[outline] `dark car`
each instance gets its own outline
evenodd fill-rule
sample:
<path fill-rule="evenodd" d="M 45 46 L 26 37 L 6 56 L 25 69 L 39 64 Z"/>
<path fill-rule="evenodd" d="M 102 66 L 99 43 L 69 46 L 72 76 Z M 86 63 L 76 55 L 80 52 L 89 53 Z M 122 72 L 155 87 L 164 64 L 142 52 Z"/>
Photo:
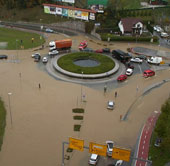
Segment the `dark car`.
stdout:
<path fill-rule="evenodd" d="M 156 147 L 160 147 L 161 142 L 162 142 L 161 138 L 156 138 L 154 145 Z"/>
<path fill-rule="evenodd" d="M 0 59 L 7 59 L 9 57 L 6 55 L 0 55 Z"/>
<path fill-rule="evenodd" d="M 88 47 L 85 48 L 81 51 L 86 52 L 94 52 L 94 50 L 90 48 L 86 48 Z"/>
<path fill-rule="evenodd" d="M 127 63 L 127 67 L 133 69 L 134 69 L 134 67 L 131 63 Z"/>
<path fill-rule="evenodd" d="M 103 48 L 102 51 L 103 49 L 103 53 L 110 53 L 110 51 L 111 53 L 110 48 Z"/>
<path fill-rule="evenodd" d="M 147 57 L 144 55 L 139 55 L 135 57 L 145 60 L 147 60 Z"/>
<path fill-rule="evenodd" d="M 41 58 L 41 56 L 37 54 L 34 58 L 35 63 L 36 62 L 39 62 Z"/>

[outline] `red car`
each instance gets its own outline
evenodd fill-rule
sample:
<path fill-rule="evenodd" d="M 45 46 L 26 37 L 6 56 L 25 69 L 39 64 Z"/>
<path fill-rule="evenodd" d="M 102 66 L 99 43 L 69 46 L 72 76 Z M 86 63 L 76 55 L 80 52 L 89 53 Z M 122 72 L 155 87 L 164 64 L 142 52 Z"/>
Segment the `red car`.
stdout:
<path fill-rule="evenodd" d="M 143 75 L 145 78 L 150 77 L 155 75 L 155 72 L 153 70 L 147 69 L 149 70 L 145 70 L 143 73 Z"/>
<path fill-rule="evenodd" d="M 94 52 L 99 53 L 103 53 L 103 49 L 98 49 Z"/>
<path fill-rule="evenodd" d="M 79 46 L 79 50 L 82 50 L 86 48 L 87 46 L 87 41 L 82 41 L 84 42 L 81 42 Z"/>
<path fill-rule="evenodd" d="M 117 81 L 123 81 L 127 79 L 127 75 L 120 75 L 117 79 Z"/>

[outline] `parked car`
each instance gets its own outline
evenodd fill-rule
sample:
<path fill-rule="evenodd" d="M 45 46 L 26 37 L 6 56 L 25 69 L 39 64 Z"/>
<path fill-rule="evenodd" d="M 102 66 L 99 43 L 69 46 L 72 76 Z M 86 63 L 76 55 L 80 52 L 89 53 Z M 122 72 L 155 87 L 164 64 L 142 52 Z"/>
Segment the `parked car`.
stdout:
<path fill-rule="evenodd" d="M 126 75 L 129 76 L 133 74 L 133 69 L 129 68 L 126 70 Z"/>
<path fill-rule="evenodd" d="M 48 62 L 48 58 L 47 57 L 43 57 L 42 61 L 43 63 L 47 63 Z"/>
<path fill-rule="evenodd" d="M 161 142 L 162 142 L 161 138 L 156 138 L 154 145 L 156 147 L 160 147 Z"/>
<path fill-rule="evenodd" d="M 49 52 L 49 56 L 53 56 L 58 54 L 59 52 L 57 50 L 53 50 Z"/>
<path fill-rule="evenodd" d="M 107 147 L 107 155 L 111 157 L 112 155 L 114 143 L 113 141 L 106 141 Z"/>
<path fill-rule="evenodd" d="M 89 164 L 92 165 L 96 165 L 99 159 L 99 155 L 95 154 L 91 154 L 89 161 Z"/>
<path fill-rule="evenodd" d="M 114 108 L 115 103 L 112 101 L 108 101 L 107 108 L 108 109 L 109 109 L 113 110 Z"/>
<path fill-rule="evenodd" d="M 94 51 L 97 53 L 103 53 L 103 49 L 98 49 Z"/>
<path fill-rule="evenodd" d="M 153 70 L 147 69 L 149 70 L 145 70 L 143 73 L 143 75 L 145 78 L 150 77 L 155 75 L 155 72 Z"/>
<path fill-rule="evenodd" d="M 0 59 L 8 59 L 8 56 L 6 55 L 0 55 Z"/>
<path fill-rule="evenodd" d="M 52 33 L 55 31 L 49 28 L 48 28 L 44 30 L 46 31 L 44 32 Z"/>
<path fill-rule="evenodd" d="M 130 61 L 132 62 L 141 63 L 144 61 L 141 59 L 136 57 L 134 59 L 133 57 Z"/>
<path fill-rule="evenodd" d="M 162 38 L 166 38 L 170 36 L 165 32 L 161 32 L 161 36 Z"/>
<path fill-rule="evenodd" d="M 42 57 L 38 54 L 34 56 L 34 60 L 35 62 L 39 62 L 41 58 Z"/>
<path fill-rule="evenodd" d="M 31 57 L 34 58 L 37 56 L 40 56 L 40 53 L 37 52 L 37 53 L 32 54 Z"/>
<path fill-rule="evenodd" d="M 116 166 L 121 166 L 123 164 L 123 160 L 118 160 L 115 165 Z"/>
<path fill-rule="evenodd" d="M 110 53 L 110 51 L 111 53 L 110 48 L 103 48 L 102 51 L 103 49 L 103 53 Z"/>
<path fill-rule="evenodd" d="M 117 79 L 117 81 L 123 81 L 127 79 L 127 75 L 120 75 Z"/>

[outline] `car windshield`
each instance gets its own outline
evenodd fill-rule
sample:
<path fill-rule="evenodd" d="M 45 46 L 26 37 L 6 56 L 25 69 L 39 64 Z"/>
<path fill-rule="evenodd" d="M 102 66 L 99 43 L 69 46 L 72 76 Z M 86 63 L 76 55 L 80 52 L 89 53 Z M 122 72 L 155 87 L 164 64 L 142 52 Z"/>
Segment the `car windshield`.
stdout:
<path fill-rule="evenodd" d="M 113 143 L 108 143 L 109 148 L 113 149 L 111 148 L 113 148 Z"/>

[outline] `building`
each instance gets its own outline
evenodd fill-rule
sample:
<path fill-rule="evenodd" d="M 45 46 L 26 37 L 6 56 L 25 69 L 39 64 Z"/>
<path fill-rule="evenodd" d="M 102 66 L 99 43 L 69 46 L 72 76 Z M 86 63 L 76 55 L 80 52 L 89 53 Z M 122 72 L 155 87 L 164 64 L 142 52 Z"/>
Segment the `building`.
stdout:
<path fill-rule="evenodd" d="M 143 24 L 141 19 L 139 18 L 122 18 L 118 24 L 120 31 L 122 35 L 127 34 L 137 35 L 141 35 L 143 31 Z"/>

